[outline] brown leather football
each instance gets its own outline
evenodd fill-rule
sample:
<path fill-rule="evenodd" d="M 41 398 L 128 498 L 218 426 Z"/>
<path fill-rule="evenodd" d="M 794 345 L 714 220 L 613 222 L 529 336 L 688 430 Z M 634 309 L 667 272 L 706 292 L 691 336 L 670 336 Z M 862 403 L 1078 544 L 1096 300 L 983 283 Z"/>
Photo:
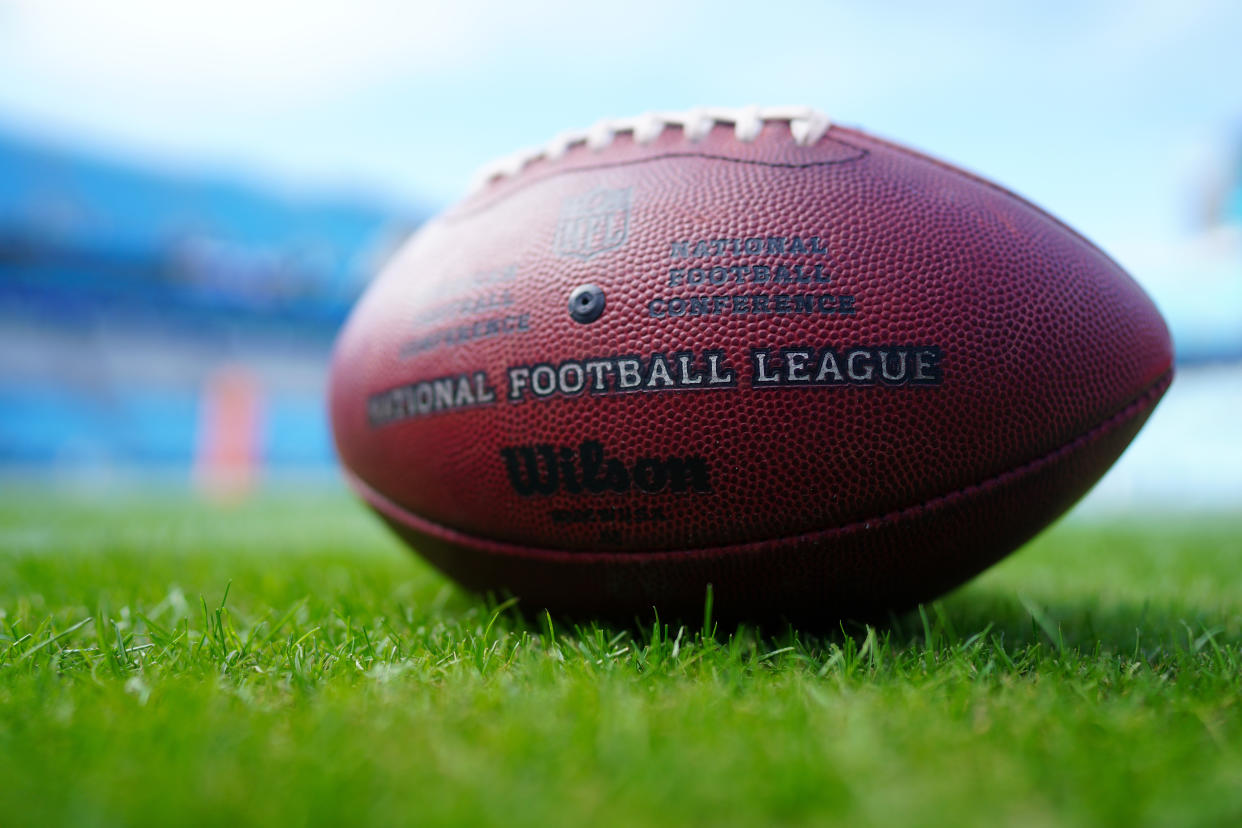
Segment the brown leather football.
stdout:
<path fill-rule="evenodd" d="M 1003 188 L 913 150 L 828 121 L 812 110 L 751 109 L 663 113 L 598 125 L 502 163 L 462 202 L 420 229 L 369 287 L 339 337 L 331 370 L 330 406 L 336 442 L 350 485 L 419 553 L 468 588 L 517 594 L 525 608 L 607 616 L 699 613 L 711 584 L 717 611 L 735 617 L 873 617 L 912 606 L 963 582 L 1014 549 L 1074 503 L 1120 455 L 1171 382 L 1172 350 L 1165 323 L 1142 289 L 1110 258 L 1060 221 Z"/>

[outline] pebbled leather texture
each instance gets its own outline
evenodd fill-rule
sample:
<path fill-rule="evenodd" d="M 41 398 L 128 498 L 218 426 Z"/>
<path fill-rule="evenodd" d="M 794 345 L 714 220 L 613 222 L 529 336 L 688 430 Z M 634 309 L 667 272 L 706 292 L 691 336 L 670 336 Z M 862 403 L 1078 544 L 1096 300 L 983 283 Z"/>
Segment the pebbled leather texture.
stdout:
<path fill-rule="evenodd" d="M 796 147 L 785 124 L 770 121 L 754 142 L 740 143 L 725 125 L 695 143 L 670 129 L 645 146 L 622 134 L 599 151 L 581 146 L 492 183 L 417 233 L 368 289 L 341 334 L 331 368 L 330 407 L 338 450 L 356 488 L 422 555 L 472 589 L 510 590 L 533 606 L 595 614 L 696 610 L 710 581 L 721 606 L 734 614 L 869 615 L 934 597 L 999 559 L 1067 508 L 1101 476 L 1140 427 L 1172 377 L 1169 332 L 1148 297 L 1112 260 L 1057 220 L 998 186 L 857 130 L 834 127 L 814 146 Z M 583 284 L 602 290 L 605 310 L 592 322 L 575 322 L 566 303 Z M 558 390 L 543 397 L 532 391 L 534 370 L 553 377 L 569 361 Z M 620 359 L 639 359 L 640 387 L 622 389 Z M 514 401 L 514 369 L 528 373 Z"/>

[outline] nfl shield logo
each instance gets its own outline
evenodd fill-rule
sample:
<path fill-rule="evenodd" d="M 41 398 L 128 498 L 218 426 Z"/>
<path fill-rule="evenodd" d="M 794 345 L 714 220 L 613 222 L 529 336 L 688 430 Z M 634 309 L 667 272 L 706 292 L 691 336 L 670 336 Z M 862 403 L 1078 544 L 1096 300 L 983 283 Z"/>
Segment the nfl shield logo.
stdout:
<path fill-rule="evenodd" d="M 567 198 L 564 202 L 558 224 L 554 245 L 556 255 L 586 259 L 620 247 L 627 238 L 631 190 L 627 189 L 598 189 L 580 196 Z"/>

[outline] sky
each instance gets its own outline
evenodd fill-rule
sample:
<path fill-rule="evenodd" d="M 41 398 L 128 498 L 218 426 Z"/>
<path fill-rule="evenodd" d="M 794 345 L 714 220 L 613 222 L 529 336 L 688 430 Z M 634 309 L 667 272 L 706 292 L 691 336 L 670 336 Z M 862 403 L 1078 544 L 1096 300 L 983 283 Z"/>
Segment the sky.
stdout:
<path fill-rule="evenodd" d="M 1227 262 L 1242 261 L 1240 234 L 1205 239 L 1194 227 L 1202 192 L 1242 131 L 1242 8 L 1236 0 L 1002 3 L 673 2 L 648 0 L 600 5 L 569 0 L 414 2 L 402 0 L 0 0 L 0 126 L 163 166 L 218 169 L 296 191 L 346 190 L 424 208 L 442 207 L 466 192 L 473 171 L 491 159 L 600 119 L 696 105 L 810 104 L 836 119 L 925 150 L 997 180 L 1047 208 L 1095 240 L 1133 271 L 1173 316 L 1229 326 L 1242 303 L 1242 280 Z M 1181 287 L 1189 263 L 1205 287 L 1192 295 Z"/>

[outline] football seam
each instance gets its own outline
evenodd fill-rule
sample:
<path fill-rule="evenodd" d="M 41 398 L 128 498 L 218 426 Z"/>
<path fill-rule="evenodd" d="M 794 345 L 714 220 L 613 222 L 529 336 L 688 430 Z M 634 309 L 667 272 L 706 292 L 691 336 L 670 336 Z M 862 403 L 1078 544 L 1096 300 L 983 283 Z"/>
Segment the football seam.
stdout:
<path fill-rule="evenodd" d="M 826 136 L 825 139 L 842 145 L 857 153 L 847 158 L 800 163 L 753 160 L 699 152 L 671 152 L 633 159 L 597 163 L 551 171 L 541 175 L 531 175 L 527 180 L 507 179 L 505 183 L 512 182 L 506 191 L 477 206 L 442 215 L 439 220 L 448 224 L 469 218 L 493 208 L 515 194 L 529 187 L 561 176 L 604 169 L 615 169 L 671 159 L 690 158 L 783 169 L 797 170 L 831 166 L 857 162 L 869 156 L 871 151 L 839 138 Z M 479 193 L 478 197 L 486 197 L 488 193 Z"/>
<path fill-rule="evenodd" d="M 1105 251 L 1094 242 L 1053 214 L 1036 203 L 998 183 L 950 162 L 877 136 L 858 128 L 843 126 L 838 128 L 851 131 L 888 149 L 914 159 L 924 161 L 945 171 L 959 176 L 1007 197 L 1016 203 L 1050 221 L 1089 247 L 1104 258 L 1120 272 L 1133 281 L 1133 277 Z"/>
<path fill-rule="evenodd" d="M 989 489 L 1021 477 L 1103 436 L 1153 406 L 1171 383 L 1173 371 L 1171 365 L 1149 386 L 1118 411 L 1095 426 L 1041 456 L 977 482 L 929 498 L 921 502 L 831 528 L 740 543 L 645 552 L 602 552 L 540 548 L 472 535 L 428 520 L 400 506 L 375 490 L 347 469 L 343 470 L 348 483 L 374 508 L 417 531 L 433 536 L 444 542 L 481 548 L 490 553 L 518 557 L 533 557 L 545 560 L 557 559 L 581 563 L 656 560 L 681 557 L 704 552 L 745 552 L 771 545 L 810 542 L 894 522 L 939 508 L 978 490 Z"/>

